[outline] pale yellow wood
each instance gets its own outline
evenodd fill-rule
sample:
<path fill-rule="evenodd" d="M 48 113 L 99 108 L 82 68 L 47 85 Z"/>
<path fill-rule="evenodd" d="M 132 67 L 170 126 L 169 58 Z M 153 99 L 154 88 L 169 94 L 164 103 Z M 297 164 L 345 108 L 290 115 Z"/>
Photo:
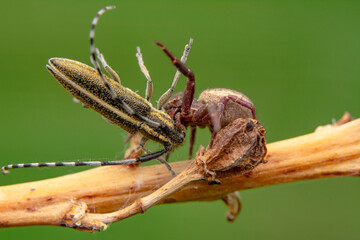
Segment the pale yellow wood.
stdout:
<path fill-rule="evenodd" d="M 80 218 L 95 216 L 78 214 L 87 207 L 91 212 L 102 213 L 111 212 L 125 207 L 135 202 L 136 199 L 147 196 L 173 178 L 163 165 L 152 166 L 135 168 L 124 166 L 101 167 L 86 171 L 56 178 L 33 182 L 0 187 L 0 227 L 35 225 L 60 225 L 66 223 L 69 219 L 73 222 L 87 220 Z M 340 126 L 328 128 L 299 137 L 268 144 L 267 164 L 261 164 L 247 177 L 232 171 L 216 175 L 223 185 L 209 185 L 204 181 L 193 182 L 184 188 L 159 203 L 163 203 L 219 199 L 229 193 L 240 190 L 302 180 L 339 176 L 360 176 L 360 118 Z M 193 161 L 183 161 L 170 164 L 178 174 Z M 91 219 L 91 221 L 95 221 L 94 226 L 102 226 L 101 222 Z M 135 209 L 134 213 L 140 210 Z"/>

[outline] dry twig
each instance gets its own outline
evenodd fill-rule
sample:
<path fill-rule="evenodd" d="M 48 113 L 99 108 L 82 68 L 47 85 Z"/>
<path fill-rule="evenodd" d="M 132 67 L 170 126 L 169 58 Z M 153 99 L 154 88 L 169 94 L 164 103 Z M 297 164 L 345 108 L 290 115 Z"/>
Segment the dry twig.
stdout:
<path fill-rule="evenodd" d="M 154 204 L 190 201 L 205 201 L 222 199 L 230 206 L 229 219 L 235 218 L 241 204 L 233 191 L 302 180 L 338 176 L 360 176 L 360 118 L 340 126 L 335 125 L 303 136 L 281 141 L 267 145 L 268 153 L 265 159 L 268 163 L 261 164 L 250 173 L 250 177 L 244 175 L 244 166 L 249 163 L 249 158 L 241 161 L 243 168 L 226 168 L 233 165 L 235 158 L 230 157 L 223 151 L 224 155 L 213 154 L 220 149 L 214 148 L 199 152 L 195 161 L 185 161 L 173 163 L 172 166 L 179 175 L 170 181 L 172 177 L 162 165 L 135 168 L 120 166 L 103 167 L 57 178 L 34 182 L 0 187 L 0 227 L 32 225 L 52 225 L 67 226 L 90 231 L 98 230 L 108 223 L 128 217 L 134 214 L 143 212 Z M 249 155 L 255 156 L 265 150 L 262 147 L 249 151 Z M 261 130 L 255 122 L 255 130 L 250 132 L 256 132 L 256 139 L 261 140 Z M 210 180 L 220 180 L 222 185 L 209 185 L 204 177 Z M 244 155 L 249 146 L 239 151 Z M 236 138 L 241 133 L 233 133 L 231 136 Z M 222 156 L 218 159 L 212 159 L 211 156 Z M 248 140 L 255 139 L 255 136 L 248 136 Z M 185 182 L 190 184 L 184 187 Z"/>

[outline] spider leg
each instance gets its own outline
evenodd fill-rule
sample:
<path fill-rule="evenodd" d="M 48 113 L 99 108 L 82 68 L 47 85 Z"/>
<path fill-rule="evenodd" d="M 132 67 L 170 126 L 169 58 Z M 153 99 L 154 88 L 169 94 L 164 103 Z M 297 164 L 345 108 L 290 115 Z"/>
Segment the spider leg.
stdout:
<path fill-rule="evenodd" d="M 223 113 L 223 112 L 228 101 L 232 101 L 236 103 L 241 105 L 242 106 L 251 110 L 252 115 L 253 119 L 257 119 L 254 105 L 246 101 L 245 101 L 238 97 L 234 95 L 230 95 L 228 96 L 223 98 L 220 103 L 220 107 L 221 109 L 220 114 L 220 118 L 222 117 Z"/>
<path fill-rule="evenodd" d="M 185 118 L 189 116 L 190 115 L 191 105 L 194 97 L 195 85 L 195 78 L 193 72 L 188 68 L 178 59 L 161 43 L 156 41 L 155 44 L 161 47 L 161 48 L 170 59 L 173 64 L 182 74 L 188 78 L 187 81 L 186 86 L 183 97 L 183 101 L 181 113 L 181 116 Z"/>
<path fill-rule="evenodd" d="M 209 103 L 207 106 L 209 115 L 210 116 L 213 128 L 210 144 L 209 143 L 210 147 L 212 146 L 213 142 L 218 131 L 220 131 L 221 127 L 221 122 L 220 124 L 221 117 L 220 119 L 221 114 L 219 114 L 219 107 L 215 106 L 217 105 L 213 103 Z"/>
<path fill-rule="evenodd" d="M 189 146 L 188 158 L 189 160 L 192 159 L 193 151 L 193 147 L 195 142 L 196 132 L 196 127 L 191 127 L 191 132 Z"/>
<path fill-rule="evenodd" d="M 160 109 L 162 108 L 165 103 L 169 100 L 173 93 L 181 73 L 179 70 L 177 70 L 174 77 L 171 87 L 161 96 L 157 102 L 158 103 L 157 108 Z M 194 39 L 190 38 L 189 44 L 186 44 L 185 47 L 183 54 L 183 55 L 180 60 L 183 64 L 185 64 L 191 48 L 193 41 L 193 40 Z"/>

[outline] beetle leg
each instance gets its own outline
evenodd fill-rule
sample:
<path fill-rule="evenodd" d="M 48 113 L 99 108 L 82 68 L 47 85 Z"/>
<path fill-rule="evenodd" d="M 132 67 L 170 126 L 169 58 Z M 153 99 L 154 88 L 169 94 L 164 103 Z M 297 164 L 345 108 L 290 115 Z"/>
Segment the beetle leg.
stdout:
<path fill-rule="evenodd" d="M 144 151 L 148 154 L 152 154 L 152 152 L 143 146 L 147 145 L 146 144 L 148 140 L 147 138 L 143 137 L 141 137 L 140 141 L 138 144 L 138 146 L 133 149 L 125 154 L 125 159 L 130 159 L 140 157 L 142 153 L 142 151 Z M 176 174 L 171 167 L 167 161 L 167 160 L 161 157 L 157 157 L 156 159 L 161 163 L 165 165 L 170 172 L 175 178 Z M 129 135 L 128 139 L 126 139 L 126 143 L 127 142 L 131 139 L 130 138 L 134 136 L 135 135 Z"/>
<path fill-rule="evenodd" d="M 190 115 L 191 105 L 194 97 L 195 85 L 195 78 L 193 72 L 187 67 L 169 51 L 163 44 L 159 42 L 155 42 L 155 44 L 161 47 L 161 48 L 171 60 L 172 64 L 185 76 L 189 79 L 187 79 L 186 87 L 184 92 L 182 108 L 181 112 L 181 116 L 185 118 L 186 117 Z"/>
<path fill-rule="evenodd" d="M 177 83 L 181 73 L 179 70 L 177 70 L 174 77 L 171 87 L 161 96 L 157 102 L 158 103 L 157 108 L 157 109 L 161 109 L 165 103 L 169 100 L 173 93 L 175 87 Z M 184 64 L 186 63 L 188 55 L 190 51 L 193 40 L 194 39 L 190 38 L 189 44 L 186 44 L 185 47 L 183 54 L 183 55 L 180 60 Z"/>
<path fill-rule="evenodd" d="M 105 70 L 109 73 L 112 78 L 121 85 L 121 81 L 119 76 L 108 64 L 105 59 L 103 55 L 99 50 L 98 48 L 95 49 L 97 56 L 97 57 Z"/>
<path fill-rule="evenodd" d="M 174 171 L 170 165 L 167 161 L 167 160 L 160 156 L 160 157 L 155 158 L 161 163 L 164 164 L 173 176 L 174 177 L 178 176 L 177 175 Z M 149 150 L 143 147 L 142 148 L 147 154 L 151 154 L 152 152 Z"/>
<path fill-rule="evenodd" d="M 170 155 L 170 152 L 168 152 L 165 156 L 165 161 L 167 161 L 168 163 L 168 159 Z"/>
<path fill-rule="evenodd" d="M 150 76 L 149 72 L 144 64 L 144 63 L 140 47 L 136 47 L 137 51 L 136 56 L 137 57 L 139 66 L 142 72 L 145 76 L 147 80 L 147 84 L 146 88 L 145 99 L 149 102 L 153 93 L 153 83 Z"/>
<path fill-rule="evenodd" d="M 74 103 L 77 103 L 75 104 L 81 103 L 82 107 L 86 109 L 87 108 L 89 107 L 79 101 L 77 98 L 73 97 L 72 99 Z"/>

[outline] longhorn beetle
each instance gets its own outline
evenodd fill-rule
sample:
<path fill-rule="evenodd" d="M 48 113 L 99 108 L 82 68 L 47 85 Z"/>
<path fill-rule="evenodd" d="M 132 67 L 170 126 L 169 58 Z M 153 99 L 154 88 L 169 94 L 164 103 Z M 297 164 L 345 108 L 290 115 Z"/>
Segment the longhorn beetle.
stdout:
<path fill-rule="evenodd" d="M 183 103 L 182 114 L 186 115 L 190 113 L 195 84 L 194 76 L 191 70 L 184 65 L 191 46 L 192 40 L 185 48 L 184 54 L 181 61 L 176 58 L 160 43 L 156 42 L 170 58 L 172 62 L 178 69 L 170 89 L 161 96 L 158 102 L 158 108 L 154 108 L 149 101 L 152 94 L 152 82 L 149 74 L 142 60 L 142 56 L 139 47 L 137 55 L 140 67 L 147 79 L 147 86 L 145 99 L 140 96 L 131 90 L 122 86 L 120 78 L 114 70 L 108 65 L 100 51 L 95 48 L 94 40 L 95 34 L 95 28 L 100 16 L 108 10 L 115 8 L 114 6 L 108 6 L 98 11 L 92 22 L 90 33 L 90 57 L 95 69 L 84 64 L 73 60 L 61 58 L 51 58 L 46 66 L 47 69 L 60 84 L 79 101 L 86 107 L 90 108 L 96 111 L 109 121 L 119 126 L 131 134 L 138 132 L 142 134 L 141 146 L 142 148 L 149 139 L 164 145 L 164 149 L 157 152 L 151 153 L 132 159 L 113 161 L 60 162 L 40 163 L 27 163 L 6 165 L 1 168 L 2 173 L 8 173 L 8 169 L 16 168 L 37 167 L 66 166 L 88 166 L 121 165 L 143 162 L 158 158 L 162 155 L 173 150 L 184 142 L 185 134 L 185 130 L 184 126 L 177 126 L 172 118 L 167 114 L 160 110 L 170 97 L 177 82 L 180 72 L 188 78 L 185 91 L 186 95 L 191 95 Z M 105 76 L 101 70 L 97 58 L 99 59 L 104 68 L 112 78 Z"/>

